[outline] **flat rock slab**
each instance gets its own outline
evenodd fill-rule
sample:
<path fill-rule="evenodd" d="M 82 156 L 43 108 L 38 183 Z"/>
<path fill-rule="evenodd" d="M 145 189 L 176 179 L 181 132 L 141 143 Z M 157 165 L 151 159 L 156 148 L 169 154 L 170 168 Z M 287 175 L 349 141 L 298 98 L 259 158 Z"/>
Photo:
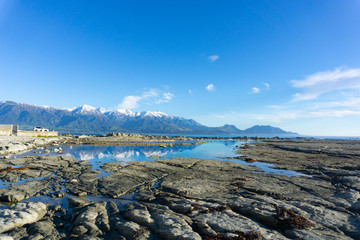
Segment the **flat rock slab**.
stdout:
<path fill-rule="evenodd" d="M 52 179 L 48 178 L 47 179 L 39 180 L 35 180 L 26 182 L 20 185 L 12 186 L 6 189 L 0 189 L 0 201 L 7 202 L 15 203 L 20 202 L 33 196 L 37 193 L 47 188 L 51 181 L 51 180 Z"/>
<path fill-rule="evenodd" d="M 129 206 L 128 206 L 124 213 L 125 217 L 139 224 L 144 225 L 165 239 L 174 240 L 178 239 L 187 240 L 200 240 L 202 239 L 200 235 L 192 229 L 191 225 L 192 223 L 191 219 L 183 215 L 176 213 L 170 209 L 166 206 L 155 204 L 146 204 L 145 206 L 140 204 L 134 204 Z"/>
<path fill-rule="evenodd" d="M 8 231 L 21 226 L 35 222 L 42 218 L 47 212 L 47 208 L 45 204 L 39 202 L 37 203 L 30 202 L 28 203 L 21 203 L 14 205 L 10 206 L 6 209 L 0 211 L 0 233 Z"/>

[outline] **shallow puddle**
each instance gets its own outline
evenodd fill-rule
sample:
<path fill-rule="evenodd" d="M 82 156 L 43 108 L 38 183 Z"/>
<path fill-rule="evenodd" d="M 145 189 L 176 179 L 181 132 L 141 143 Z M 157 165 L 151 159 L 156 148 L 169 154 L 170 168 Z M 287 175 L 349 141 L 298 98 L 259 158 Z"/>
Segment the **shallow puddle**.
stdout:
<path fill-rule="evenodd" d="M 106 163 L 115 162 L 126 164 L 133 161 L 154 161 L 164 157 L 172 157 L 195 158 L 207 160 L 213 160 L 228 161 L 259 168 L 260 172 L 268 174 L 286 175 L 291 177 L 295 176 L 312 177 L 295 171 L 282 169 L 276 169 L 276 165 L 268 163 L 260 162 L 247 163 L 246 161 L 239 159 L 232 159 L 232 158 L 240 155 L 235 153 L 236 147 L 255 142 L 252 140 L 248 141 L 226 140 L 214 140 L 206 143 L 186 145 L 162 146 L 95 146 L 91 145 L 71 146 L 60 146 L 62 149 L 62 155 L 72 157 L 78 160 L 86 160 L 92 167 L 92 169 L 102 171 L 97 177 L 104 177 L 110 175 L 99 167 Z M 52 150 L 55 148 L 48 148 L 52 151 L 50 153 L 45 154 L 43 150 L 31 151 L 18 155 L 17 157 L 28 155 L 60 155 Z"/>

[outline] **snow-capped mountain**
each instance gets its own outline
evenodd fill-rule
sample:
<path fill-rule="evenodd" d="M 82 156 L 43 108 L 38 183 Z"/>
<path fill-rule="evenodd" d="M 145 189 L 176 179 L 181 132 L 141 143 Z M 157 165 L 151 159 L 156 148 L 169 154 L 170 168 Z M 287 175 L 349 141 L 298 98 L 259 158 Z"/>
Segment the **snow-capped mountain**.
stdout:
<path fill-rule="evenodd" d="M 56 130 L 62 132 L 80 132 L 84 133 L 89 132 L 96 133 L 119 132 L 156 133 L 191 134 L 247 134 L 246 130 L 240 130 L 232 125 L 225 125 L 221 127 L 207 127 L 191 119 L 175 116 L 170 116 L 162 112 L 154 111 L 134 112 L 130 110 L 106 110 L 102 108 L 97 108 L 87 105 L 72 108 L 64 109 L 55 108 L 47 106 L 39 106 L 8 101 L 0 102 L 0 124 L 19 124 L 21 129 L 31 129 L 35 126 L 40 126 Z M 267 134 L 267 132 L 273 134 L 295 134 L 290 132 L 286 132 L 280 129 L 269 126 L 259 126 L 251 129 L 258 134 Z"/>
<path fill-rule="evenodd" d="M 172 117 L 165 113 L 158 111 L 152 111 L 134 112 L 130 110 L 126 109 L 107 110 L 103 108 L 96 108 L 92 106 L 84 104 L 80 106 L 71 108 L 65 108 L 63 109 L 73 113 L 74 113 L 86 115 L 97 114 L 114 115 L 118 115 L 130 117 Z M 47 106 L 42 106 L 40 107 L 44 107 L 51 108 Z M 31 105 L 34 106 L 36 105 Z"/>
<path fill-rule="evenodd" d="M 147 111 L 141 112 L 135 112 L 128 110 L 106 110 L 102 108 L 96 108 L 88 105 L 84 105 L 72 108 L 63 109 L 48 107 L 41 107 L 35 105 L 4 101 L 0 103 L 0 123 L 17 124 L 24 129 L 31 129 L 35 126 L 42 126 L 50 129 L 54 129 L 59 131 L 78 132 L 130 132 L 153 133 L 179 133 L 201 131 L 207 127 L 200 124 L 193 120 L 174 116 L 170 116 L 164 113 Z"/>

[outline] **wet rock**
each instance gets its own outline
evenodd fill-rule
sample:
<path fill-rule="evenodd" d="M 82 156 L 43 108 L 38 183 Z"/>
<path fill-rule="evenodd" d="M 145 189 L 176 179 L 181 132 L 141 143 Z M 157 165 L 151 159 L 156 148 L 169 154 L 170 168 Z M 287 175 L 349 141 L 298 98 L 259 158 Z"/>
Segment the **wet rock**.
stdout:
<path fill-rule="evenodd" d="M 356 238 L 360 238 L 360 222 L 356 220 L 356 218 L 350 214 L 343 212 L 336 211 L 319 206 L 315 206 L 302 202 L 293 202 L 292 204 L 302 210 L 305 211 L 308 216 L 307 218 L 319 225 L 322 225 L 336 232 L 340 233 L 344 233 L 349 236 L 355 237 Z"/>
<path fill-rule="evenodd" d="M 142 205 L 138 203 L 133 203 L 135 204 L 129 204 L 124 211 L 123 216 L 128 219 L 129 219 L 141 225 L 148 226 L 150 226 L 154 221 L 151 217 L 151 216 L 146 206 Z"/>
<path fill-rule="evenodd" d="M 28 234 L 30 235 L 29 239 L 43 239 L 56 240 L 61 238 L 60 235 L 55 226 L 54 223 L 48 220 L 43 220 L 45 221 L 39 221 L 32 224 L 31 224 L 27 230 Z"/>
<path fill-rule="evenodd" d="M 201 239 L 200 235 L 194 231 L 191 227 L 192 222 L 190 218 L 188 218 L 184 215 L 178 214 L 169 209 L 168 207 L 154 204 L 147 204 L 147 208 L 149 209 L 151 215 L 154 220 L 155 224 L 152 224 L 150 227 L 152 230 L 161 236 L 166 239 L 179 239 L 181 236 L 181 239 Z"/>
<path fill-rule="evenodd" d="M 101 236 L 105 234 L 110 230 L 109 221 L 106 208 L 106 203 L 102 202 L 93 203 L 86 206 L 80 209 L 74 213 L 72 227 L 71 231 L 74 237 L 81 237 L 85 235 L 93 237 Z"/>
<path fill-rule="evenodd" d="M 76 179 L 72 179 L 68 182 L 70 183 L 73 184 L 77 184 L 80 182 Z"/>
<path fill-rule="evenodd" d="M 126 220 L 119 215 L 110 218 L 111 220 L 111 228 L 115 231 L 121 236 L 125 237 L 127 239 L 134 239 L 139 240 L 148 239 L 150 235 L 150 233 L 148 229 L 134 222 Z"/>
<path fill-rule="evenodd" d="M 209 213 L 204 214 L 200 214 L 195 217 L 196 223 L 201 230 L 203 234 L 210 237 L 214 237 L 220 233 L 222 236 L 226 236 L 230 239 L 238 234 L 238 232 L 243 232 L 244 234 L 257 233 L 262 238 L 254 238 L 257 239 L 288 239 L 278 232 L 268 229 L 264 226 L 255 222 L 248 218 L 240 215 L 230 210 L 226 210 L 224 211 L 217 211 Z"/>
<path fill-rule="evenodd" d="M 6 209 L 0 210 L 0 233 L 2 233 L 21 226 L 38 221 L 40 219 L 46 214 L 47 208 L 45 204 L 39 202 L 37 203 L 30 202 L 28 203 L 21 203 L 10 206 Z"/>
<path fill-rule="evenodd" d="M 144 205 L 138 204 L 133 204 L 128 206 L 123 215 L 127 218 L 141 225 L 143 225 L 149 228 L 160 236 L 166 239 L 202 239 L 199 234 L 195 232 L 191 227 L 192 222 L 190 218 L 189 218 L 184 215 L 178 214 L 174 212 L 165 206 L 154 204 L 148 204 Z"/>
<path fill-rule="evenodd" d="M 282 230 L 291 229 L 302 229 L 314 227 L 316 226 L 311 222 L 302 216 L 299 215 L 290 210 L 285 208 L 279 207 L 275 204 L 276 212 L 276 218 L 278 222 L 278 228 Z"/>
<path fill-rule="evenodd" d="M 68 206 L 71 208 L 81 208 L 90 204 L 91 204 L 91 201 L 87 200 L 89 199 L 83 198 L 69 197 L 67 198 L 68 202 Z"/>
<path fill-rule="evenodd" d="M 111 163 L 106 163 L 101 166 L 101 167 L 104 171 L 109 173 L 112 172 L 116 172 L 120 169 L 126 166 L 125 164 L 115 163 L 117 162 L 113 162 Z"/>
<path fill-rule="evenodd" d="M 46 179 L 29 181 L 22 184 L 21 185 L 11 186 L 6 189 L 0 189 L 0 201 L 6 202 L 10 202 L 14 203 L 22 201 L 34 195 L 42 190 L 47 188 L 52 179 L 48 178 Z"/>
<path fill-rule="evenodd" d="M 62 192 L 62 191 L 58 191 L 54 193 L 54 196 L 57 198 L 61 198 L 65 197 L 65 193 Z"/>
<path fill-rule="evenodd" d="M 156 199 L 156 197 L 154 193 L 154 192 L 149 189 L 147 190 L 145 189 L 139 193 L 135 195 L 135 199 L 139 201 L 151 202 L 152 201 Z"/>
<path fill-rule="evenodd" d="M 175 172 L 178 168 L 173 166 L 169 166 L 165 164 L 154 162 L 135 162 L 130 165 L 126 167 L 120 169 L 116 172 L 110 175 L 99 180 L 98 189 L 102 195 L 109 196 L 115 198 L 128 193 L 137 189 L 145 188 L 151 185 L 159 179 L 171 173 Z"/>
<path fill-rule="evenodd" d="M 0 234 L 0 240 L 14 240 L 14 238 L 12 236 Z"/>
<path fill-rule="evenodd" d="M 350 188 L 355 189 L 358 191 L 360 191 L 360 177 L 356 176 L 341 176 L 343 177 L 339 177 L 338 180 L 342 183 Z"/>
<path fill-rule="evenodd" d="M 354 239 L 341 233 L 332 231 L 328 229 L 310 229 L 312 230 L 307 229 L 297 230 L 299 229 L 295 229 L 293 230 L 287 230 L 285 231 L 285 235 L 292 239 L 313 240 L 313 239 L 320 240 L 351 240 Z"/>
<path fill-rule="evenodd" d="M 84 197 L 87 196 L 87 192 L 77 192 L 76 195 L 80 197 Z"/>

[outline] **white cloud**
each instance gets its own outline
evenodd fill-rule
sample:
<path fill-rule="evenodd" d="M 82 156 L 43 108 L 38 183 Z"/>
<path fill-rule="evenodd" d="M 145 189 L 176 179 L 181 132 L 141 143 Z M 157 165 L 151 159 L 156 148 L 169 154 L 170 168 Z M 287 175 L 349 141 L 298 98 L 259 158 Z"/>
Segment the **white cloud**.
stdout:
<path fill-rule="evenodd" d="M 209 56 L 208 59 L 212 62 L 214 62 L 219 59 L 219 56 L 217 55 L 211 55 L 213 56 Z"/>
<path fill-rule="evenodd" d="M 279 123 L 285 120 L 294 120 L 300 117 L 301 116 L 299 113 L 295 112 L 282 112 L 278 113 L 260 114 L 249 114 L 246 116 L 254 119 L 260 121 L 268 122 Z"/>
<path fill-rule="evenodd" d="M 209 91 L 215 91 L 215 88 L 213 84 L 210 84 L 206 86 L 206 90 Z"/>
<path fill-rule="evenodd" d="M 169 92 L 164 92 L 160 90 L 156 89 L 150 89 L 150 90 L 143 92 L 141 95 L 137 96 L 125 96 L 123 100 L 117 107 L 117 109 L 135 109 L 139 107 L 141 103 L 141 105 L 152 105 L 164 103 L 169 102 L 173 99 L 174 96 L 175 95 Z"/>
<path fill-rule="evenodd" d="M 156 102 L 154 103 L 158 104 L 163 103 L 170 102 L 174 96 L 175 95 L 169 92 L 165 92 L 167 93 L 163 93 L 162 95 L 163 96 L 158 99 L 154 101 Z"/>
<path fill-rule="evenodd" d="M 254 88 L 253 86 L 252 91 L 251 93 L 256 94 L 256 93 L 260 93 L 261 91 L 259 88 L 255 87 Z"/>
<path fill-rule="evenodd" d="M 351 97 L 349 98 L 344 99 L 337 101 L 332 101 L 315 103 L 313 106 L 313 109 L 320 109 L 339 108 L 353 108 L 360 109 L 360 98 L 358 97 Z"/>
<path fill-rule="evenodd" d="M 191 89 L 188 90 L 188 91 L 191 96 L 193 93 Z"/>
<path fill-rule="evenodd" d="M 360 115 L 360 110 L 357 111 L 353 110 L 348 110 L 344 109 L 342 110 L 324 110 L 315 112 L 311 112 L 311 115 L 315 117 L 341 117 L 351 115 Z"/>
<path fill-rule="evenodd" d="M 268 83 L 264 83 L 262 84 L 266 87 L 261 88 L 255 87 L 252 88 L 251 93 L 254 94 L 260 93 L 262 90 L 269 90 L 270 88 L 270 84 Z"/>
<path fill-rule="evenodd" d="M 293 97 L 293 101 L 309 100 L 316 99 L 321 95 L 329 92 L 338 91 L 346 89 L 360 90 L 360 69 L 350 69 L 338 68 L 333 71 L 319 72 L 311 75 L 302 80 L 294 80 L 290 81 L 293 87 L 303 89 L 303 93 L 296 93 Z"/>
<path fill-rule="evenodd" d="M 278 105 L 277 105 L 267 105 L 266 108 L 275 109 L 281 109 L 285 107 Z"/>
<path fill-rule="evenodd" d="M 345 129 L 351 135 L 358 134 L 356 122 L 360 119 L 360 69 L 335 69 L 334 71 L 322 72 L 316 73 L 302 80 L 291 81 L 292 86 L 300 90 L 293 96 L 289 96 L 289 100 L 295 99 L 299 101 L 290 101 L 282 104 L 271 105 L 277 102 L 275 98 L 273 102 L 267 102 L 263 109 L 253 109 L 249 108 L 247 113 L 239 111 L 212 114 L 210 118 L 217 119 L 222 123 L 242 124 L 244 122 L 248 122 L 252 124 L 270 124 L 275 123 L 290 124 L 295 123 L 300 129 L 305 126 L 314 132 L 310 134 L 320 133 L 333 134 L 333 130 L 339 134 L 345 134 Z M 270 88 L 270 84 L 263 83 L 263 87 L 253 87 L 251 93 L 260 93 Z M 307 101 L 300 101 L 298 100 L 309 100 Z M 318 97 L 323 94 L 325 96 Z"/>
<path fill-rule="evenodd" d="M 123 100 L 118 106 L 117 108 L 120 109 L 133 109 L 138 108 L 138 102 L 143 98 L 139 96 L 125 96 Z"/>

